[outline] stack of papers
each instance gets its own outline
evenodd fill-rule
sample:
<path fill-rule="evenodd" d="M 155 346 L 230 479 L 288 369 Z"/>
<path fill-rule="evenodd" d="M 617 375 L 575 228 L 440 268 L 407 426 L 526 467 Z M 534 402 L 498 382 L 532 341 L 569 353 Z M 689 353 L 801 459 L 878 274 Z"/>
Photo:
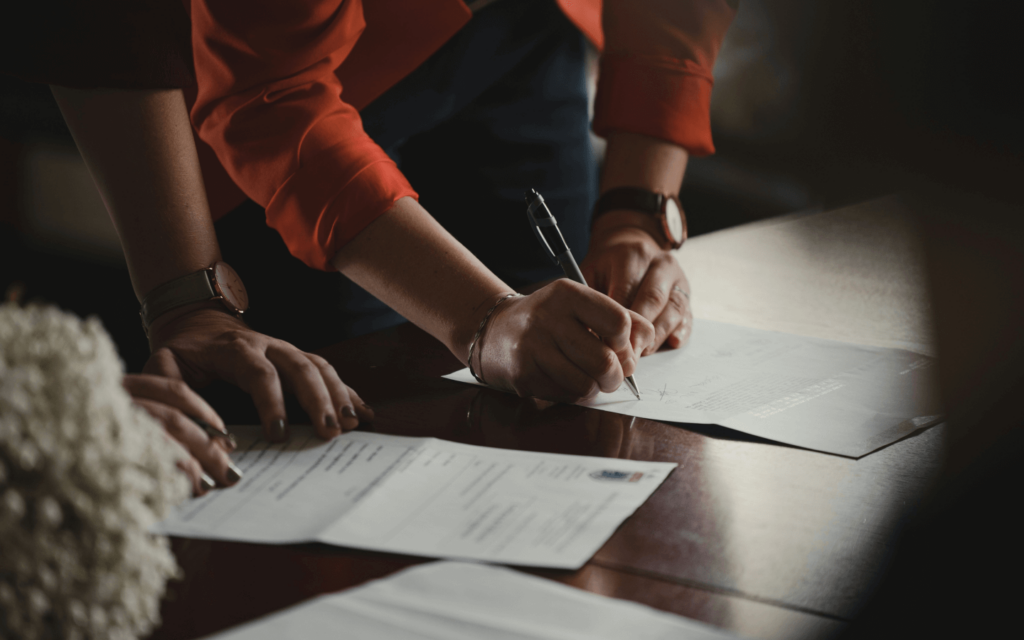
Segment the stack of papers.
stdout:
<path fill-rule="evenodd" d="M 555 568 L 577 568 L 582 566 L 667 477 L 676 464 L 493 449 L 428 438 L 413 438 L 354 431 L 324 443 L 308 428 L 295 430 L 289 443 L 273 444 L 262 441 L 260 427 L 231 427 L 240 444 L 231 457 L 245 474 L 240 484 L 190 501 L 155 529 L 159 534 L 263 543 L 318 542 L 379 551 Z"/>
<path fill-rule="evenodd" d="M 437 562 L 408 569 L 389 577 L 341 593 L 324 596 L 214 636 L 210 640 L 279 640 L 283 638 L 302 638 L 306 640 L 332 640 L 339 637 L 387 639 L 419 638 L 445 640 L 499 639 L 588 640 L 722 640 L 736 636 L 693 621 L 630 602 L 615 600 L 508 569 L 464 563 Z"/>
<path fill-rule="evenodd" d="M 716 424 L 771 440 L 810 449 L 858 458 L 942 419 L 935 379 L 935 359 L 899 349 L 879 348 L 742 327 L 708 320 L 697 320 L 689 344 L 682 349 L 660 352 L 641 359 L 635 375 L 642 398 L 638 401 L 623 387 L 611 394 L 601 394 L 581 405 L 627 415 L 669 422 Z M 467 368 L 444 377 L 476 385 Z"/>

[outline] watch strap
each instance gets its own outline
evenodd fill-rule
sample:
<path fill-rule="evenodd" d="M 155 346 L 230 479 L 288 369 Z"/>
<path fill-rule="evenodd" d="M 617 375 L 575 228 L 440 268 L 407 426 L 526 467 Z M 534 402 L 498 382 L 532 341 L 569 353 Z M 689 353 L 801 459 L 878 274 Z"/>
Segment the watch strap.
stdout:
<path fill-rule="evenodd" d="M 608 211 L 625 209 L 644 212 L 654 215 L 660 213 L 664 199 L 663 195 L 646 189 L 633 187 L 619 187 L 609 190 L 601 195 L 595 205 L 592 222 Z"/>
<path fill-rule="evenodd" d="M 164 313 L 177 307 L 196 302 L 204 301 L 219 297 L 212 285 L 209 273 L 211 269 L 204 269 L 176 279 L 159 286 L 144 297 L 140 312 L 144 327 L 148 328 L 155 319 Z"/>

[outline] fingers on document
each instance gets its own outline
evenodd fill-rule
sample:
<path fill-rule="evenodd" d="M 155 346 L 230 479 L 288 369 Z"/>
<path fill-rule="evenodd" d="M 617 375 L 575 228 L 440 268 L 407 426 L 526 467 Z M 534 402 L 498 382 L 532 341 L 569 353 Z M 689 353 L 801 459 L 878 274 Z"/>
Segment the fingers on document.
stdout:
<path fill-rule="evenodd" d="M 678 263 L 671 254 L 665 254 L 656 258 L 652 261 L 631 305 L 632 310 L 653 322 L 655 330 L 654 342 L 645 351 L 643 356 L 654 352 L 664 343 L 667 338 L 678 330 L 684 316 L 688 311 L 688 303 L 681 284 L 685 284 L 685 278 Z"/>
<path fill-rule="evenodd" d="M 176 408 L 186 415 L 198 419 L 226 435 L 227 431 L 221 418 L 208 403 L 182 380 L 148 374 L 127 374 L 123 380 L 123 385 L 133 397 L 150 400 Z M 229 438 L 216 439 L 228 452 L 234 449 Z"/>
<path fill-rule="evenodd" d="M 683 346 L 689 341 L 692 331 L 693 322 L 692 315 L 688 310 L 680 326 L 666 339 L 666 343 L 671 348 L 678 348 Z"/>
<path fill-rule="evenodd" d="M 276 367 L 267 358 L 265 352 L 256 347 L 246 346 L 238 353 L 240 360 L 234 367 L 234 383 L 251 396 L 261 420 L 265 438 L 271 442 L 283 442 L 288 440 L 289 432 L 282 383 Z"/>
<path fill-rule="evenodd" d="M 267 346 L 266 357 L 276 368 L 285 387 L 296 395 L 301 405 L 310 417 L 319 437 L 329 439 L 358 427 L 360 423 L 372 421 L 374 416 L 373 412 L 354 391 L 343 383 L 332 365 L 320 356 L 303 352 L 285 342 L 277 341 Z"/>
<path fill-rule="evenodd" d="M 188 477 L 192 487 L 192 492 L 195 497 L 201 496 L 212 490 L 215 485 L 214 481 L 205 474 L 202 469 L 200 464 L 191 455 L 177 461 L 177 467 Z"/>
<path fill-rule="evenodd" d="M 211 438 L 199 424 L 175 407 L 153 400 L 136 397 L 135 402 L 141 406 L 164 426 L 167 433 L 186 448 L 189 454 L 189 458 L 178 465 L 191 476 L 197 496 L 217 486 L 231 486 L 241 479 L 242 473 L 232 462 L 219 438 Z"/>
<path fill-rule="evenodd" d="M 321 371 L 308 355 L 287 343 L 274 343 L 269 346 L 266 353 L 268 358 L 278 370 L 288 390 L 295 394 L 303 408 L 310 417 L 319 436 L 325 439 L 333 438 L 342 432 L 342 421 L 348 420 L 340 410 L 336 409 L 335 400 L 324 379 Z"/>
<path fill-rule="evenodd" d="M 667 342 L 669 347 L 674 348 L 682 344 L 678 341 L 683 337 L 682 332 L 684 328 L 684 324 L 688 327 L 692 325 L 688 301 L 680 288 L 674 287 L 671 291 L 666 306 L 655 322 L 656 334 L 654 344 L 650 349 L 650 353 L 656 351 L 662 344 Z M 669 340 L 675 335 L 676 340 Z M 688 339 L 688 328 L 686 336 Z"/>
<path fill-rule="evenodd" d="M 320 372 L 329 392 L 336 411 L 341 417 L 340 424 L 342 431 L 348 431 L 356 428 L 361 423 L 374 421 L 374 413 L 370 406 L 363 402 L 359 395 L 352 389 L 343 383 L 334 367 L 323 358 L 314 354 L 305 354 Z"/>

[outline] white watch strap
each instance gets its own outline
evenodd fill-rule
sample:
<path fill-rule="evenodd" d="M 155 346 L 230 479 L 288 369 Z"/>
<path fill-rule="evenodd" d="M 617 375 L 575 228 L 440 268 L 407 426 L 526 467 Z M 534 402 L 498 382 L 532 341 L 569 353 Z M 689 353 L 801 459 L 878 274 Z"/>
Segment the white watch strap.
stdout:
<path fill-rule="evenodd" d="M 196 302 L 204 301 L 219 297 L 213 288 L 209 275 L 210 269 L 204 269 L 173 280 L 158 287 L 144 297 L 140 313 L 144 326 L 147 330 L 153 321 L 162 314 L 174 308 Z"/>

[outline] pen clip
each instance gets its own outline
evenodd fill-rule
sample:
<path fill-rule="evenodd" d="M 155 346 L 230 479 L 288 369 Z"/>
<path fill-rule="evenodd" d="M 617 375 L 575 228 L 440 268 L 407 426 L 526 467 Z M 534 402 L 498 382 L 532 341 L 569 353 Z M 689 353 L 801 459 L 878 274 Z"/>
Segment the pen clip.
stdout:
<path fill-rule="evenodd" d="M 548 216 L 539 220 L 533 216 L 534 211 L 543 207 L 546 210 L 542 196 L 534 190 L 527 194 L 527 217 L 531 228 L 534 234 L 545 249 L 553 263 L 558 264 L 558 257 L 539 228 L 545 227 L 558 226 L 552 215 L 547 211 Z M 533 200 L 528 200 L 532 194 Z"/>

